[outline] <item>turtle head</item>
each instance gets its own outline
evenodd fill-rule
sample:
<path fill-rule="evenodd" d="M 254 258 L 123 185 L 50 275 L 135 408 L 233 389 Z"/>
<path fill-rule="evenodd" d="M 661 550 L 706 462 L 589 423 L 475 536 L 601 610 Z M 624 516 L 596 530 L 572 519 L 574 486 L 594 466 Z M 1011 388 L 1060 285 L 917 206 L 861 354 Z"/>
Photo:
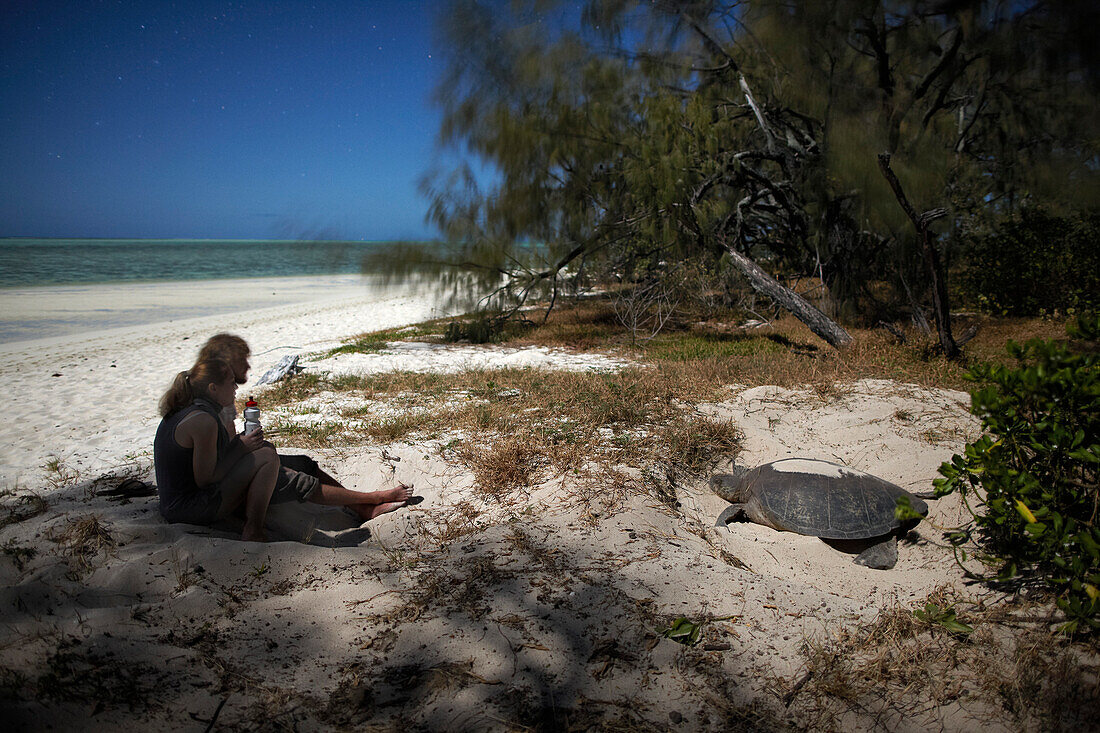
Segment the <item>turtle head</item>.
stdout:
<path fill-rule="evenodd" d="M 711 478 L 709 484 L 712 491 L 727 502 L 734 503 L 742 503 L 744 499 L 741 479 L 748 470 L 734 466 L 734 473 L 714 474 Z"/>

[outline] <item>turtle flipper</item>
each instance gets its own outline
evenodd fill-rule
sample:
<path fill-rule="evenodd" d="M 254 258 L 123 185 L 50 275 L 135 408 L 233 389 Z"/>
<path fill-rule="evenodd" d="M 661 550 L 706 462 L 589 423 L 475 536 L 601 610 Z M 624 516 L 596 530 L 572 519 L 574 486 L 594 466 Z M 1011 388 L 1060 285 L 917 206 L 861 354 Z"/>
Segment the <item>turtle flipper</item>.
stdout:
<path fill-rule="evenodd" d="M 744 513 L 744 505 L 739 503 L 735 503 L 726 508 L 719 516 L 716 521 L 715 527 L 726 527 L 729 522 L 738 520 Z"/>
<path fill-rule="evenodd" d="M 892 569 L 898 560 L 897 537 L 891 534 L 884 540 L 870 546 L 862 552 L 854 559 L 854 563 L 875 569 Z"/>

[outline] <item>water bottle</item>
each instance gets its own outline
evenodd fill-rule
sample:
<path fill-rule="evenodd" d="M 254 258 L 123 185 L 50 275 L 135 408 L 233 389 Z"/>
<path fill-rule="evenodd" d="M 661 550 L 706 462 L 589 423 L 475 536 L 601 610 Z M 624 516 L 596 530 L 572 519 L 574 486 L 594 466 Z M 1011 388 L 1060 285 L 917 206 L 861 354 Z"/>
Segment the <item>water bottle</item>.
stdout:
<path fill-rule="evenodd" d="M 253 400 L 250 396 L 246 404 L 243 415 L 244 421 L 244 434 L 249 434 L 261 428 L 260 420 L 260 412 L 257 402 Z"/>

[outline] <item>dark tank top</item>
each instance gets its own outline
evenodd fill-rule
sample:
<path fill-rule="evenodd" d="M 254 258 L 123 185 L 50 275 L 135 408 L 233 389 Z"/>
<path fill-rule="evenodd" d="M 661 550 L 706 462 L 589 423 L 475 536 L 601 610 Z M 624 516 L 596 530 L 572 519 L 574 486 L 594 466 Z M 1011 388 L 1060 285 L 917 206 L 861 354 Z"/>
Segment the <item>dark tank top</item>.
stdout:
<path fill-rule="evenodd" d="M 193 471 L 193 449 L 180 446 L 175 439 L 175 432 L 180 422 L 196 411 L 205 412 L 215 419 L 218 431 L 217 444 L 217 454 L 219 461 L 228 448 L 231 439 L 220 417 L 221 407 L 203 398 L 198 398 L 190 405 L 164 418 L 158 427 L 154 442 L 154 462 L 161 514 L 167 521 L 200 524 L 209 524 L 215 520 L 221 503 L 221 494 L 216 483 L 203 487 L 197 486 Z"/>

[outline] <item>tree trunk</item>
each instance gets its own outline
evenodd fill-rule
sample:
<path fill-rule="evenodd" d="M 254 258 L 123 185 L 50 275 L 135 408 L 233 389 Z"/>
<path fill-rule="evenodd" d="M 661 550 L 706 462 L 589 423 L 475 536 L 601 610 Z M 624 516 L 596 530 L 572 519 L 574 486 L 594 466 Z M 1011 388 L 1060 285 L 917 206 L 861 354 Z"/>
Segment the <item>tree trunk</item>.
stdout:
<path fill-rule="evenodd" d="M 959 357 L 960 350 L 952 334 L 946 280 L 936 247 L 932 241 L 928 226 L 935 219 L 947 215 L 944 209 L 934 209 L 918 215 L 906 197 L 899 181 L 890 167 L 891 156 L 887 154 L 879 154 L 878 159 L 880 169 L 893 191 L 901 207 L 916 229 L 931 286 L 934 315 L 941 346 L 946 357 L 953 360 Z"/>
<path fill-rule="evenodd" d="M 811 331 L 820 337 L 832 346 L 839 349 L 851 343 L 851 337 L 845 330 L 792 290 L 784 286 L 772 277 L 754 262 L 731 246 L 726 245 L 726 249 L 734 264 L 746 277 L 754 289 L 770 298 L 809 327 Z"/>

